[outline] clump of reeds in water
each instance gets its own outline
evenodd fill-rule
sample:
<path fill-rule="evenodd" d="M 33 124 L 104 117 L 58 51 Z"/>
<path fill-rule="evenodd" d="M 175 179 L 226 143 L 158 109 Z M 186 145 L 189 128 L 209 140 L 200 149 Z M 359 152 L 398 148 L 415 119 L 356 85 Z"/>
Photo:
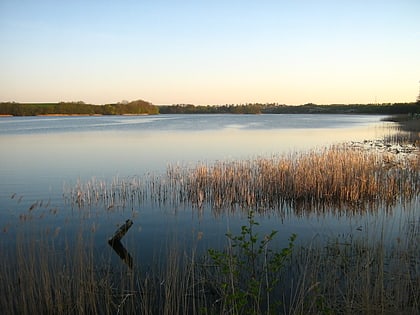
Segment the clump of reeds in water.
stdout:
<path fill-rule="evenodd" d="M 69 187 L 65 185 L 64 192 L 65 201 L 71 204 L 72 207 L 83 208 L 95 206 L 104 206 L 106 210 L 113 210 L 119 208 L 133 207 L 143 201 L 146 197 L 145 192 L 149 190 L 144 187 L 145 183 L 142 179 L 135 177 L 121 179 L 116 176 L 110 184 L 105 181 L 94 178 L 86 182 L 81 182 L 80 179 L 74 187 Z"/>
<path fill-rule="evenodd" d="M 419 155 L 414 159 L 400 159 L 394 154 L 371 152 L 365 152 L 342 146 L 306 153 L 297 153 L 287 156 L 274 157 L 243 161 L 219 162 L 212 165 L 199 165 L 191 169 L 173 169 L 168 173 L 172 182 L 172 186 L 179 188 L 179 194 L 183 196 L 193 204 L 199 206 L 206 202 L 210 203 L 214 209 L 227 209 L 235 207 L 245 208 L 266 209 L 270 208 L 281 209 L 285 206 L 291 207 L 297 210 L 301 209 L 316 210 L 323 209 L 327 207 L 338 209 L 344 208 L 361 209 L 374 208 L 380 205 L 391 205 L 398 201 L 410 200 L 420 192 L 420 180 L 419 176 L 420 166 Z"/>
<path fill-rule="evenodd" d="M 375 209 L 380 206 L 391 206 L 398 202 L 409 201 L 420 193 L 420 155 L 417 153 L 403 159 L 395 153 L 360 150 L 344 145 L 309 152 L 237 161 L 220 161 L 213 164 L 199 164 L 192 167 L 184 167 L 177 165 L 169 165 L 165 174 L 159 176 L 151 175 L 143 179 L 131 178 L 127 180 L 117 179 L 109 186 L 102 182 L 90 182 L 84 185 L 80 184 L 70 191 L 70 200 L 80 207 L 99 203 L 103 203 L 108 210 L 129 205 L 140 204 L 146 200 L 150 200 L 160 205 L 176 207 L 180 204 L 188 204 L 198 208 L 208 204 L 216 212 L 235 209 L 256 209 L 260 211 L 271 209 L 279 210 L 292 209 L 298 212 L 305 211 L 322 211 L 326 209 L 363 211 L 367 209 Z"/>
<path fill-rule="evenodd" d="M 12 247 L 0 241 L 0 250 L 4 262 L 0 266 L 0 314 L 7 314 L 199 314 L 199 306 L 205 301 L 205 293 L 198 293 L 200 283 L 203 279 L 196 278 L 195 248 L 183 251 L 178 243 L 171 243 L 166 252 L 151 253 L 158 256 L 150 267 L 140 268 L 141 260 L 137 258 L 132 271 L 123 263 L 115 260 L 112 248 L 98 249 L 94 241 L 94 234 L 81 229 L 77 234 L 62 239 L 42 231 L 31 233 L 22 232 L 17 234 L 16 245 Z"/>
<path fill-rule="evenodd" d="M 385 118 L 385 120 L 391 121 L 397 123 L 389 128 L 393 129 L 391 133 L 387 138 L 387 141 L 394 143 L 412 143 L 419 147 L 420 144 L 420 114 L 411 114 L 407 115 L 398 115 Z"/>
<path fill-rule="evenodd" d="M 0 305 L 0 313 L 5 314 L 111 314 L 116 295 L 113 291 L 109 269 L 99 271 L 98 267 L 99 261 L 94 259 L 94 248 L 89 244 L 85 244 L 82 234 L 77 235 L 77 242 L 67 240 L 65 246 L 61 245 L 56 237 L 41 233 L 34 235 L 24 233 L 18 234 L 15 248 L 10 248 L 5 244 L 0 244 L 4 262 L 0 270 L 1 279 L 0 290 L 1 294 Z"/>
<path fill-rule="evenodd" d="M 90 235 L 82 231 L 73 239 L 67 239 L 63 244 L 50 234 L 28 235 L 18 235 L 15 249 L 0 241 L 0 249 L 4 262 L 0 266 L 0 313 L 5 314 L 232 314 L 238 314 L 226 306 L 241 302 L 244 297 L 236 294 L 224 295 L 225 289 L 218 280 L 221 275 L 215 272 L 215 267 L 225 267 L 197 254 L 196 246 L 202 236 L 198 234 L 192 247 L 185 249 L 174 239 L 168 242 L 168 249 L 157 253 L 159 258 L 148 268 L 140 268 L 137 264 L 129 273 L 124 263 L 111 264 L 112 248 L 107 251 L 95 249 Z M 334 237 L 319 242 L 315 239 L 304 246 L 295 246 L 279 272 L 279 282 L 269 290 L 269 302 L 260 291 L 251 293 L 262 297 L 258 302 L 262 309 L 277 314 L 417 314 L 420 304 L 419 256 L 420 250 L 420 220 L 406 221 L 401 237 L 386 245 L 383 237 L 373 240 L 366 234 L 356 238 L 352 235 Z M 233 249 L 239 249 L 227 241 L 225 251 L 219 252 L 228 264 L 224 272 L 227 279 L 236 277 L 240 286 L 254 281 L 252 273 L 242 273 L 249 268 L 247 264 L 237 263 L 250 256 L 232 256 Z M 258 252 L 261 258 L 266 257 L 267 252 Z M 135 261 L 141 264 L 141 252 Z M 248 243 L 247 238 L 235 238 Z M 265 241 L 268 236 L 258 235 Z M 255 262 L 265 264 L 264 259 Z M 381 234 L 386 235 L 388 230 L 383 230 Z"/>

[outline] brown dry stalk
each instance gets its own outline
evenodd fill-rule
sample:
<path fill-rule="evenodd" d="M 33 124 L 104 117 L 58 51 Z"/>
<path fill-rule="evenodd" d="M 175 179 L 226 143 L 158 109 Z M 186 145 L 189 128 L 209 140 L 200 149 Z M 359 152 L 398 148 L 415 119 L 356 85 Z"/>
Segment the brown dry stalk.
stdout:
<path fill-rule="evenodd" d="M 256 207 L 261 208 L 280 208 L 282 204 L 288 204 L 292 206 L 303 205 L 310 209 L 318 209 L 328 206 L 336 206 L 356 207 L 363 209 L 384 204 L 388 206 L 400 199 L 409 199 L 418 194 L 420 183 L 419 175 L 420 167 L 419 160 L 398 160 L 396 156 L 388 153 L 365 152 L 343 147 L 333 147 L 324 150 L 301 154 L 297 153 L 293 155 L 259 159 L 247 161 L 219 162 L 212 165 L 200 165 L 186 171 L 181 169 L 172 169 L 170 173 L 172 183 L 176 182 L 180 194 L 185 196 L 194 205 L 199 206 L 208 201 L 216 209 L 238 206 L 242 208 Z"/>
<path fill-rule="evenodd" d="M 93 180 L 85 184 L 79 183 L 68 192 L 70 202 L 80 208 L 103 204 L 107 212 L 130 206 L 134 208 L 136 204 L 149 200 L 160 205 L 176 207 L 185 202 L 199 209 L 209 204 L 215 213 L 232 209 L 247 209 L 252 208 L 262 211 L 270 209 L 282 210 L 286 208 L 299 212 L 323 211 L 327 208 L 335 211 L 348 210 L 356 211 L 375 210 L 381 206 L 390 207 L 396 203 L 409 201 L 420 193 L 420 157 L 419 153 L 403 158 L 399 155 L 387 152 L 368 151 L 342 145 L 309 152 L 238 161 L 220 161 L 213 164 L 201 164 L 190 166 L 169 165 L 166 173 L 160 176 L 152 175 L 145 178 L 115 179 L 111 185 Z"/>

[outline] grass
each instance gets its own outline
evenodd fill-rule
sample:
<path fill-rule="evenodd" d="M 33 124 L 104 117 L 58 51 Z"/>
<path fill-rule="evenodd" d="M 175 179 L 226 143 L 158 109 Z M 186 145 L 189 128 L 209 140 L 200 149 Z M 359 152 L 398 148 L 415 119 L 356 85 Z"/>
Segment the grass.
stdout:
<path fill-rule="evenodd" d="M 133 209 L 148 199 L 158 205 L 170 206 L 175 208 L 182 204 L 189 204 L 198 209 L 209 204 L 216 215 L 222 211 L 251 208 L 260 211 L 275 210 L 281 213 L 292 209 L 298 214 L 317 212 L 321 213 L 329 209 L 357 212 L 374 211 L 381 207 L 389 208 L 399 202 L 409 202 L 420 193 L 420 157 L 418 153 L 405 158 L 393 153 L 357 150 L 351 146 L 342 145 L 309 152 L 240 161 L 221 161 L 210 165 L 200 164 L 190 167 L 169 164 L 166 174 L 162 176 L 151 175 L 146 178 L 117 179 L 110 185 L 94 179 L 86 184 L 79 183 L 74 187 L 67 188 L 65 194 L 72 205 L 79 208 L 97 206 L 101 206 L 108 210 L 130 207 Z"/>
<path fill-rule="evenodd" d="M 419 233 L 414 234 L 398 244 L 394 244 L 391 248 L 381 240 L 377 240 L 373 244 L 366 239 L 355 240 L 350 237 L 344 238 L 331 239 L 324 245 L 316 244 L 297 250 L 289 272 L 300 280 L 295 284 L 302 289 L 296 291 L 301 295 L 294 296 L 295 302 L 291 305 L 300 313 L 304 313 L 309 309 L 314 313 L 328 312 L 333 314 L 337 313 L 354 314 L 416 314 L 420 306 L 419 249 Z M 417 228 L 420 222 L 416 222 Z"/>
<path fill-rule="evenodd" d="M 389 140 L 393 142 L 407 142 L 412 143 L 420 147 L 420 113 L 415 113 L 417 114 L 396 115 L 385 118 L 386 121 L 391 121 L 396 123 L 396 126 L 393 128 L 396 128 L 397 132 L 393 132 L 389 137 Z"/>
<path fill-rule="evenodd" d="M 28 217 L 20 223 L 31 227 L 17 233 L 16 247 L 11 248 L 4 242 L 0 242 L 2 257 L 5 262 L 0 265 L 0 313 L 15 314 L 230 314 L 255 313 L 296 314 L 417 314 L 420 306 L 420 223 L 417 209 L 420 190 L 420 166 L 418 153 L 401 158 L 398 154 L 368 152 L 343 145 L 305 153 L 243 161 L 220 162 L 210 165 L 201 164 L 190 167 L 169 166 L 166 174 L 159 176 L 151 175 L 144 178 L 115 179 L 110 183 L 94 179 L 88 182 L 65 188 L 65 199 L 71 207 L 83 209 L 82 214 L 98 208 L 110 211 L 129 208 L 133 211 L 146 200 L 159 205 L 174 207 L 186 203 L 198 211 L 206 205 L 211 206 L 215 215 L 224 211 L 255 209 L 255 218 L 251 217 L 249 226 L 227 234 L 226 243 L 221 249 L 212 249 L 207 255 L 199 256 L 196 249 L 201 236 L 197 235 L 192 247 L 184 248 L 174 239 L 168 243 L 168 249 L 149 267 L 136 267 L 131 271 L 122 263 L 115 264 L 112 259 L 114 252 L 95 249 L 95 231 L 87 231 L 83 227 L 78 234 L 72 236 L 42 231 L 31 225 L 31 214 L 38 205 L 28 207 Z M 412 220 L 405 222 L 400 238 L 389 242 L 385 237 L 388 233 L 385 227 L 376 226 L 378 238 L 374 239 L 368 234 L 357 238 L 353 235 L 333 236 L 326 240 L 314 239 L 308 243 L 293 246 L 271 275 L 267 268 L 269 260 L 268 250 L 277 251 L 258 241 L 271 240 L 277 234 L 257 235 L 253 229 L 260 213 L 274 211 L 280 214 L 290 208 L 298 214 L 345 211 L 349 214 L 385 210 L 398 203 L 413 206 L 405 211 L 413 211 Z"/>
<path fill-rule="evenodd" d="M 2 269 L 1 290 L 2 294 L 0 309 L 3 313 L 16 314 L 44 313 L 44 314 L 81 312 L 79 313 L 98 313 L 97 304 L 92 302 L 102 298 L 95 294 L 100 287 L 99 281 L 94 281 L 92 254 L 92 248 L 87 251 L 81 248 L 82 242 L 74 248 L 56 248 L 53 241 L 46 236 L 41 234 L 42 239 L 28 237 L 23 235 L 18 239 L 16 249 L 2 248 L 3 257 L 7 262 L 7 270 Z M 110 304 L 104 296 L 104 301 L 106 305 Z"/>
<path fill-rule="evenodd" d="M 289 247 L 286 251 L 273 249 L 272 254 L 280 253 L 281 264 L 271 264 L 275 273 L 268 273 L 269 251 L 267 237 L 250 230 L 257 223 L 253 217 L 248 227 L 227 234 L 225 247 L 219 250 L 210 250 L 208 255 L 197 256 L 195 247 L 200 240 L 198 235 L 192 248 L 182 249 L 176 241 L 168 243 L 167 251 L 148 268 L 130 270 L 123 264 L 111 264 L 110 252 L 97 253 L 88 234 L 80 232 L 75 241 L 66 240 L 63 246 L 55 244 L 55 236 L 40 233 L 37 238 L 20 235 L 15 249 L 1 248 L 3 260 L 8 262 L 0 265 L 0 312 L 10 314 L 221 314 L 397 314 L 416 314 L 420 306 L 420 279 L 419 275 L 420 249 L 420 221 L 407 221 L 404 227 L 405 232 L 402 237 L 387 245 L 383 237 L 373 240 L 366 236 L 357 238 L 352 235 L 334 237 L 321 241 L 315 238 L 308 244 Z M 257 270 L 253 276 L 250 269 Z M 381 235 L 386 235 L 387 231 L 383 230 Z"/>

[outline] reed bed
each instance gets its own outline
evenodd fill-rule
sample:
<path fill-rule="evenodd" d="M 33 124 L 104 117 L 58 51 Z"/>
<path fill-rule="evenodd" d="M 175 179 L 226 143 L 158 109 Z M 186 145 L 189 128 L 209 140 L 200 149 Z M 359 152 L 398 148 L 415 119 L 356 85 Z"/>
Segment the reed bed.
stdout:
<path fill-rule="evenodd" d="M 256 214 L 274 210 L 280 215 L 290 208 L 298 214 L 347 211 L 351 213 L 390 208 L 396 203 L 418 204 L 420 189 L 420 156 L 418 152 L 408 155 L 363 150 L 343 145 L 309 152 L 240 161 L 227 161 L 189 166 L 169 165 L 164 175 L 147 174 L 143 177 L 115 178 L 111 183 L 96 179 L 64 187 L 64 200 L 84 216 L 98 209 L 106 211 L 133 211 L 147 201 L 159 206 L 172 207 L 187 205 L 199 210 L 209 206 L 216 214 L 227 211 L 256 209 Z M 11 314 L 232 314 L 217 284 L 218 276 L 207 255 L 197 257 L 196 246 L 201 236 L 194 240 L 192 247 L 184 249 L 175 239 L 164 253 L 156 253 L 158 259 L 150 266 L 129 270 L 121 263 L 114 264 L 112 251 L 97 250 L 93 232 L 83 230 L 71 239 L 58 233 L 27 232 L 17 232 L 16 247 L 12 248 L 0 241 L 0 252 L 5 263 L 0 264 L 0 313 Z M 357 239 L 350 235 L 297 246 L 280 271 L 281 282 L 270 292 L 270 307 L 261 304 L 261 310 L 269 310 L 277 314 L 316 314 L 320 313 L 363 314 L 417 314 L 420 306 L 420 246 L 420 222 L 416 211 L 413 220 L 405 223 L 402 236 L 390 244 L 384 241 L 385 229 L 372 234 L 383 236 L 374 241 L 367 236 Z M 232 244 L 227 243 L 226 253 L 232 252 Z M 21 224 L 31 224 L 31 220 L 25 221 Z M 29 213 L 34 211 L 30 205 Z M 241 281 L 250 281 L 245 277 Z"/>
<path fill-rule="evenodd" d="M 407 230 L 406 238 L 396 240 L 394 244 L 386 244 L 383 239 L 379 239 L 374 242 L 365 238 L 356 239 L 351 236 L 331 238 L 326 243 L 315 240 L 310 244 L 295 251 L 292 262 L 285 271 L 295 280 L 287 284 L 290 291 L 288 308 L 299 314 L 311 313 L 352 314 L 417 314 L 420 307 L 420 259 L 419 255 L 420 251 L 420 221 L 410 223 L 409 229 L 417 229 L 417 233 L 411 233 Z"/>
<path fill-rule="evenodd" d="M 304 209 L 317 211 L 326 208 L 341 208 L 345 207 L 357 210 L 363 210 L 367 208 L 375 208 L 384 204 L 388 206 L 393 204 L 398 200 L 409 200 L 418 194 L 420 181 L 419 177 L 420 165 L 419 156 L 412 160 L 398 160 L 396 156 L 391 154 L 378 154 L 367 152 L 362 152 L 344 147 L 334 147 L 329 149 L 300 154 L 296 154 L 286 157 L 261 158 L 249 161 L 220 162 L 210 166 L 201 165 L 182 174 L 180 184 L 180 194 L 186 194 L 188 200 L 199 206 L 204 202 L 210 202 L 214 209 L 231 208 L 237 206 L 245 208 L 265 209 L 269 208 L 280 209 L 285 205 L 300 211 Z"/>
<path fill-rule="evenodd" d="M 82 241 L 80 237 L 75 246 L 67 244 L 63 247 L 54 245 L 54 240 L 41 232 L 37 237 L 30 236 L 26 234 L 18 235 L 16 248 L 2 248 L 2 257 L 6 264 L 2 263 L 0 290 L 1 294 L 0 303 L 0 313 L 5 314 L 90 314 L 110 313 L 114 301 L 111 286 L 107 285 L 106 276 L 103 281 L 97 272 L 96 263 L 93 259 L 94 254 L 93 246 L 87 247 Z"/>
<path fill-rule="evenodd" d="M 74 208 L 88 208 L 102 206 L 107 210 L 132 208 L 146 199 L 145 191 L 148 191 L 145 181 L 139 177 L 123 178 L 115 177 L 110 184 L 107 181 L 98 179 L 94 177 L 90 180 L 83 182 L 79 180 L 72 188 L 65 184 L 63 185 L 63 196 L 66 203 L 71 205 Z M 149 178 L 149 185 L 157 181 Z"/>
<path fill-rule="evenodd" d="M 361 150 L 351 146 L 342 145 L 309 152 L 239 161 L 221 161 L 211 164 L 202 163 L 194 166 L 169 165 L 165 175 L 148 175 L 143 178 L 117 179 L 110 185 L 100 181 L 94 181 L 84 184 L 78 183 L 75 187 L 68 189 L 65 194 L 70 202 L 80 208 L 101 204 L 108 210 L 130 206 L 132 209 L 148 200 L 158 205 L 177 207 L 183 203 L 199 209 L 206 205 L 210 206 L 215 214 L 228 210 L 258 209 L 258 211 L 275 210 L 282 212 L 293 209 L 296 213 L 334 211 L 345 211 L 362 212 L 368 210 L 374 210 L 384 206 L 389 208 L 398 202 L 410 201 L 420 193 L 420 154 L 415 152 L 403 157 L 394 153 Z"/>
<path fill-rule="evenodd" d="M 1 248 L 4 263 L 0 265 L 0 312 L 4 314 L 224 314 L 236 314 L 232 309 L 228 309 L 222 288 L 217 280 L 220 276 L 208 256 L 197 256 L 196 245 L 201 239 L 197 237 L 193 246 L 185 249 L 175 240 L 169 241 L 167 249 L 162 253 L 156 253 L 156 259 L 152 266 L 128 270 L 124 264 L 111 264 L 111 251 L 97 251 L 88 234 L 80 232 L 75 240 L 69 239 L 60 246 L 53 235 L 39 234 L 37 238 L 20 235 L 15 249 Z M 270 305 L 265 304 L 266 299 L 261 299 L 260 310 L 265 313 L 292 314 L 417 314 L 420 306 L 420 244 L 420 221 L 406 221 L 403 235 L 390 246 L 380 237 L 373 241 L 365 237 L 355 238 L 351 235 L 330 238 L 325 241 L 313 240 L 304 246 L 297 246 L 279 271 L 280 280 L 270 293 Z M 230 243 L 226 242 L 226 254 L 234 251 Z M 243 266 L 235 265 L 231 272 L 238 272 Z M 246 283 L 251 280 L 244 276 L 240 281 Z"/>
<path fill-rule="evenodd" d="M 397 123 L 389 129 L 393 131 L 387 138 L 387 141 L 395 143 L 412 143 L 419 147 L 420 143 L 420 114 L 412 114 L 405 116 L 406 115 L 388 117 L 388 120 Z"/>
<path fill-rule="evenodd" d="M 112 262 L 112 250 L 99 251 L 95 248 L 92 235 L 81 230 L 75 239 L 67 238 L 57 246 L 57 238 L 42 232 L 30 235 L 26 233 L 19 234 L 15 249 L 1 243 L 0 247 L 4 263 L 0 265 L 0 314 L 7 314 L 188 314 L 199 314 L 200 300 L 206 297 L 198 294 L 200 280 L 195 277 L 196 263 L 194 259 L 194 249 L 182 250 L 178 244 L 171 243 L 166 252 L 158 257 L 153 265 L 142 270 L 137 266 L 131 271 L 123 264 Z"/>

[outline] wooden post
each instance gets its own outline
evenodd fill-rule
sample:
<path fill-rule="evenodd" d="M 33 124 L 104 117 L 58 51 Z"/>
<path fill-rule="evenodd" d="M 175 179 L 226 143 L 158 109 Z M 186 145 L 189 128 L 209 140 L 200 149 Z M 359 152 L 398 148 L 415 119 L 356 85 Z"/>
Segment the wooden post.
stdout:
<path fill-rule="evenodd" d="M 131 270 L 133 267 L 133 260 L 131 256 L 122 244 L 120 240 L 125 235 L 129 228 L 133 225 L 133 221 L 129 220 L 126 220 L 126 221 L 123 225 L 119 227 L 112 237 L 108 239 L 108 243 L 115 251 L 119 256 L 127 265 Z"/>
<path fill-rule="evenodd" d="M 108 240 L 108 243 L 116 241 L 120 241 L 123 236 L 125 235 L 129 228 L 133 225 L 133 221 L 128 219 L 114 234 L 113 237 Z"/>

